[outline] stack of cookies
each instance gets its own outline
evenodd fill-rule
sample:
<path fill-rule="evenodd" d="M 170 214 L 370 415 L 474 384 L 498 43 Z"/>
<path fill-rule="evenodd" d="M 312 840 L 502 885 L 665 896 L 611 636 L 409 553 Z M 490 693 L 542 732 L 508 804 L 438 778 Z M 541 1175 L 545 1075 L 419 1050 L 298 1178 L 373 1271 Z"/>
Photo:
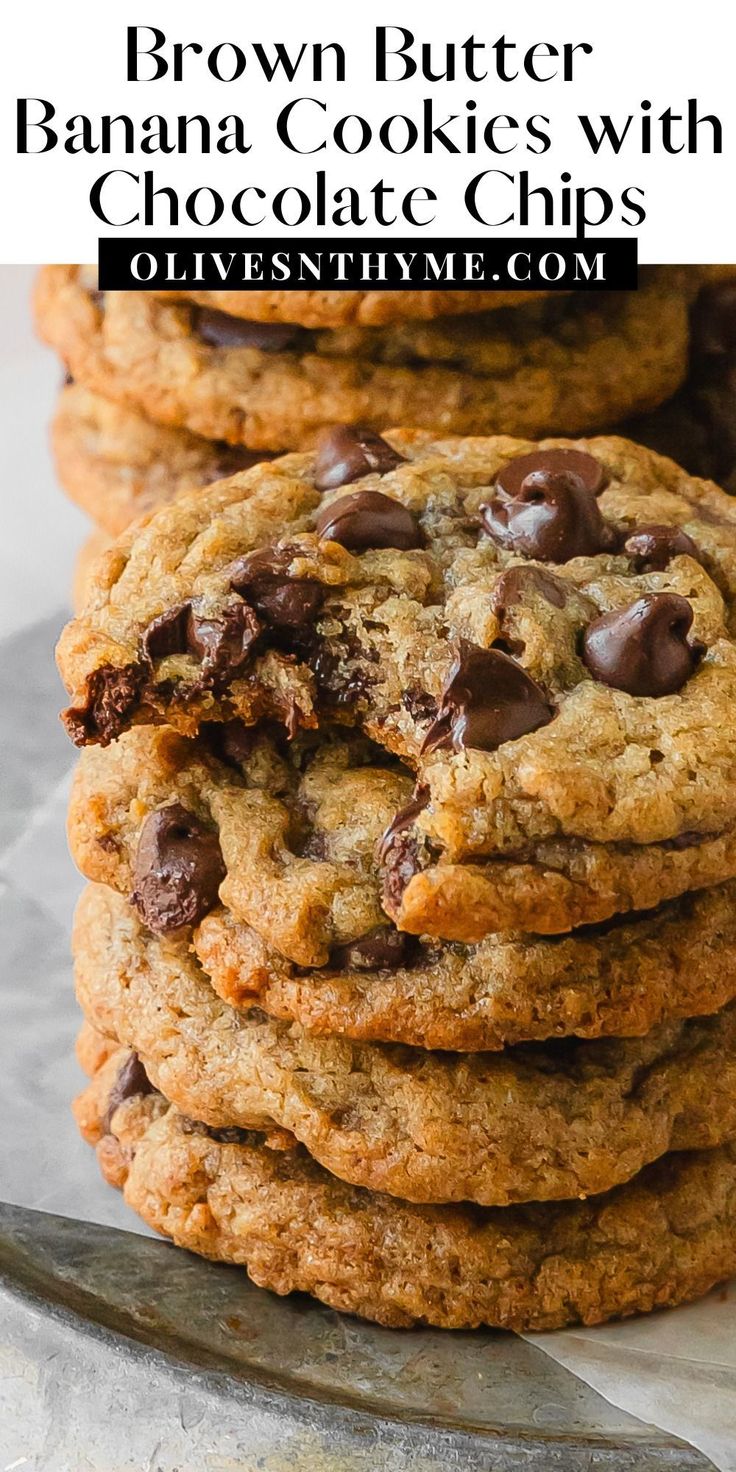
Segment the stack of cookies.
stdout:
<path fill-rule="evenodd" d="M 623 437 L 547 441 L 341 427 L 325 432 L 315 449 L 276 458 L 176 499 L 121 537 L 94 573 L 88 607 L 63 633 L 58 660 L 72 700 L 64 724 L 82 752 L 69 813 L 72 852 L 89 882 L 75 925 L 77 992 L 86 1018 L 79 1055 L 91 1078 L 76 1113 L 105 1173 L 148 1224 L 198 1254 L 247 1267 L 254 1281 L 282 1293 L 298 1290 L 385 1324 L 546 1329 L 646 1310 L 698 1296 L 736 1269 L 736 750 L 729 723 L 736 698 L 736 501 Z M 196 309 L 122 298 L 110 317 L 72 275 L 57 284 L 68 332 L 77 295 L 98 389 L 113 389 L 112 336 L 128 391 L 166 405 L 171 419 L 189 404 L 188 432 L 242 433 L 253 422 L 240 404 L 225 418 L 229 355 L 264 351 L 195 342 Z M 329 383 L 318 355 L 303 359 L 293 435 L 307 431 L 309 379 Z M 374 365 L 335 363 L 333 401 L 381 376 Z M 463 422 L 469 379 L 460 372 L 454 406 L 435 410 Z M 289 433 L 289 415 L 273 402 L 274 435 Z"/>
<path fill-rule="evenodd" d="M 736 288 L 713 281 L 703 327 L 691 332 L 689 314 L 705 276 L 704 270 L 665 268 L 644 270 L 638 292 L 531 293 L 427 292 L 273 292 L 108 293 L 101 297 L 91 269 L 52 266 L 41 273 L 35 302 L 40 331 L 59 353 L 70 377 L 60 396 L 52 437 L 60 480 L 99 528 L 80 565 L 78 603 L 83 603 L 92 557 L 133 520 L 179 493 L 245 469 L 267 453 L 310 448 L 326 425 L 355 422 L 380 432 L 386 424 L 405 424 L 450 434 L 570 435 L 600 432 L 625 422 L 627 436 L 676 456 L 687 469 L 723 480 L 736 459 L 734 384 L 724 386 L 728 362 L 733 367 Z"/>

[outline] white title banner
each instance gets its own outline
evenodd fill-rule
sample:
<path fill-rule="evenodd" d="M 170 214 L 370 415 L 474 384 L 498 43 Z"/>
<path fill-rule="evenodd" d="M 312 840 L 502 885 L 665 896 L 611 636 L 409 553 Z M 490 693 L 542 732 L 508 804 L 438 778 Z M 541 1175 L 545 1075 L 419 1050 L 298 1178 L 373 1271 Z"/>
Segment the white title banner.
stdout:
<path fill-rule="evenodd" d="M 4 262 L 95 260 L 99 237 L 217 237 L 247 246 L 259 238 L 378 237 L 513 240 L 529 237 L 635 239 L 642 262 L 727 262 L 736 259 L 733 59 L 736 23 L 724 0 L 664 7 L 627 0 L 600 7 L 574 0 L 494 6 L 466 0 L 447 6 L 392 0 L 378 8 L 323 2 L 250 7 L 221 0 L 150 0 L 145 6 L 100 6 L 97 0 L 66 0 L 65 4 L 15 6 L 5 19 L 2 51 L 2 157 L 4 204 L 0 257 Z"/>

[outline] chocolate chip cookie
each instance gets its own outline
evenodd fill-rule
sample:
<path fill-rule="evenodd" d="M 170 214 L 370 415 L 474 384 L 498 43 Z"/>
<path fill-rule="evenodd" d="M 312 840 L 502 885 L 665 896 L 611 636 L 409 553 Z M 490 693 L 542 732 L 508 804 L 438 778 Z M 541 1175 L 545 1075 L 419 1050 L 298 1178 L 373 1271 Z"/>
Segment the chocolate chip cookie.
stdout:
<path fill-rule="evenodd" d="M 515 290 L 490 291 L 446 290 L 393 291 L 373 289 L 367 291 L 251 290 L 167 290 L 155 293 L 168 301 L 191 303 L 251 321 L 296 324 L 311 328 L 367 327 L 456 315 L 474 314 L 525 304 L 551 294 L 543 290 L 530 292 Z"/>
<path fill-rule="evenodd" d="M 494 1208 L 460 1205 L 418 1206 L 340 1182 L 281 1136 L 269 1143 L 247 1132 L 213 1130 L 178 1113 L 138 1073 L 134 1057 L 124 1049 L 110 1059 L 75 1105 L 80 1130 L 96 1148 L 103 1175 L 124 1190 L 126 1202 L 152 1227 L 203 1257 L 244 1265 L 255 1283 L 281 1293 L 306 1291 L 334 1308 L 398 1328 L 420 1323 L 456 1329 L 488 1325 L 520 1332 L 552 1329 L 578 1322 L 592 1324 L 697 1298 L 736 1270 L 736 1155 L 732 1147 L 668 1156 L 625 1185 L 586 1201 Z"/>
<path fill-rule="evenodd" d="M 52 424 L 52 448 L 60 481 L 67 493 L 109 536 L 116 537 L 134 520 L 173 500 L 181 491 L 194 489 L 228 477 L 258 462 L 264 455 L 151 422 L 141 414 L 85 389 L 81 384 L 71 383 L 62 388 Z"/>
<path fill-rule="evenodd" d="M 151 1082 L 184 1112 L 216 1128 L 282 1128 L 292 1133 L 327 1170 L 347 1181 L 417 1202 L 473 1201 L 487 1205 L 581 1197 L 598 1193 L 633 1177 L 643 1166 L 671 1149 L 709 1148 L 736 1138 L 736 1006 L 709 1018 L 671 1024 L 640 1039 L 529 1045 L 494 1054 L 457 1055 L 307 1036 L 298 1026 L 268 1019 L 261 1011 L 236 1011 L 216 997 L 184 941 L 159 940 L 147 935 L 125 899 L 100 885 L 88 889 L 78 908 L 74 940 L 78 1000 L 92 1026 L 136 1051 Z"/>
<path fill-rule="evenodd" d="M 323 734 L 319 745 L 301 736 L 288 746 L 275 736 L 234 726 L 191 742 L 163 728 L 137 728 L 109 748 L 83 751 L 70 799 L 69 834 L 73 855 L 87 878 L 111 886 L 133 903 L 142 921 L 160 937 L 187 937 L 216 991 L 229 1003 L 300 1023 L 308 1032 L 463 1050 L 497 1049 L 508 1043 L 562 1036 L 641 1035 L 659 1023 L 715 1011 L 736 996 L 736 912 L 733 883 L 691 894 L 651 912 L 554 940 L 520 934 L 490 935 L 476 945 L 445 944 L 399 932 L 381 911 L 381 875 L 374 844 L 395 805 L 410 788 L 410 779 L 365 742 Z"/>
<path fill-rule="evenodd" d="M 74 701 L 65 722 L 77 744 L 111 740 L 134 721 L 165 720 L 191 735 L 205 722 L 276 720 L 290 732 L 336 721 L 353 724 L 414 768 L 417 790 L 387 828 L 382 848 L 385 908 L 401 929 L 472 942 L 497 929 L 557 933 L 733 876 L 736 761 L 727 725 L 736 690 L 733 626 L 736 583 L 736 505 L 715 486 L 686 476 L 674 463 L 621 439 L 529 442 L 505 439 L 437 440 L 417 432 L 332 430 L 315 455 L 285 457 L 164 508 L 133 539 L 120 541 L 98 584 L 96 606 L 66 630 L 59 648 L 61 670 Z"/>
<path fill-rule="evenodd" d="M 685 375 L 688 335 L 687 308 L 701 281 L 699 272 L 652 271 L 636 293 L 555 295 L 523 305 L 470 316 L 392 325 L 390 329 L 352 327 L 320 330 L 281 323 L 251 322 L 203 307 L 174 304 L 147 293 L 98 293 L 85 268 L 54 266 L 42 270 L 36 292 L 37 327 L 81 384 L 161 422 L 256 450 L 310 447 L 323 427 L 344 421 L 380 429 L 387 421 L 461 434 L 581 433 L 655 406 L 675 392 Z"/>

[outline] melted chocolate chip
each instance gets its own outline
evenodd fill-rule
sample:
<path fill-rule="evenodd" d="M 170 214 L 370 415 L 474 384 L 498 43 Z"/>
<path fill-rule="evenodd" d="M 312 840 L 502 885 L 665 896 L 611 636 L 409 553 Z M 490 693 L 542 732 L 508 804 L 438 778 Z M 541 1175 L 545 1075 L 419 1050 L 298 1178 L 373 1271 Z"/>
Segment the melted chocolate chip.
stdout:
<path fill-rule="evenodd" d="M 246 725 L 241 719 L 235 718 L 229 721 L 221 723 L 214 723 L 205 730 L 206 739 L 215 756 L 229 765 L 237 768 L 246 764 L 250 758 L 258 738 L 258 731 L 256 727 Z"/>
<path fill-rule="evenodd" d="M 401 809 L 397 813 L 385 830 L 379 841 L 377 848 L 377 854 L 379 862 L 385 862 L 398 837 L 405 834 L 414 824 L 416 819 L 427 806 L 428 802 L 428 792 L 427 788 L 419 787 L 411 800 Z"/>
<path fill-rule="evenodd" d="M 192 329 L 207 345 L 218 348 L 254 348 L 266 352 L 280 352 L 306 341 L 308 337 L 304 330 L 293 324 L 255 322 L 232 316 L 220 311 L 206 308 L 192 308 Z"/>
<path fill-rule="evenodd" d="M 659 571 L 665 569 L 673 558 L 680 555 L 687 555 L 699 561 L 698 548 L 689 536 L 680 527 L 665 525 L 653 524 L 634 528 L 625 540 L 623 550 L 631 559 L 638 571 Z"/>
<path fill-rule="evenodd" d="M 144 822 L 135 859 L 133 903 L 145 925 L 154 933 L 163 934 L 196 924 L 216 905 L 220 885 L 226 873 L 217 834 L 178 802 L 150 814 Z"/>
<path fill-rule="evenodd" d="M 669 851 L 680 851 L 701 846 L 719 836 L 718 834 L 698 832 L 694 830 L 686 830 L 670 839 L 662 841 L 660 847 Z"/>
<path fill-rule="evenodd" d="M 333 949 L 330 959 L 331 965 L 336 968 L 350 970 L 370 970 L 395 969 L 405 961 L 409 936 L 390 925 L 383 925 L 372 930 L 354 941 Z"/>
<path fill-rule="evenodd" d="M 493 500 L 481 506 L 482 526 L 495 542 L 506 550 L 547 561 L 561 563 L 578 556 L 592 555 L 615 548 L 617 541 L 616 531 L 604 521 L 594 494 L 602 485 L 602 469 L 592 457 L 577 451 L 552 450 L 522 457 L 506 466 L 495 482 L 497 493 Z"/>
<path fill-rule="evenodd" d="M 412 686 L 403 691 L 401 699 L 403 706 L 417 723 L 426 722 L 435 718 L 438 704 L 436 697 L 416 686 Z"/>
<path fill-rule="evenodd" d="M 289 577 L 289 568 L 296 554 L 295 549 L 287 547 L 265 547 L 245 556 L 231 569 L 230 586 L 253 605 L 266 623 L 273 627 L 283 629 L 298 629 L 313 621 L 320 609 L 324 598 L 324 587 L 314 579 Z"/>
<path fill-rule="evenodd" d="M 542 689 L 519 664 L 497 649 L 484 649 L 463 643 L 445 684 L 437 717 L 427 732 L 422 749 L 423 753 L 447 746 L 457 751 L 473 748 L 489 751 L 549 723 L 556 712 Z"/>
<path fill-rule="evenodd" d="M 192 614 L 189 621 L 188 644 L 190 652 L 201 661 L 198 683 L 199 688 L 218 688 L 240 675 L 246 666 L 259 635 L 261 626 L 254 612 L 246 603 L 227 607 L 220 616 L 205 618 Z"/>
<path fill-rule="evenodd" d="M 682 687 L 693 672 L 704 652 L 704 646 L 698 642 L 688 643 L 687 636 L 693 621 L 693 610 L 688 600 L 674 593 L 658 593 L 644 596 L 628 607 L 615 610 L 595 620 L 585 632 L 583 643 L 583 660 L 595 679 L 632 695 L 656 697 L 674 693 Z"/>
<path fill-rule="evenodd" d="M 143 655 L 150 663 L 174 655 L 188 652 L 188 627 L 191 610 L 191 602 L 186 602 L 169 609 L 151 621 L 142 635 L 141 644 Z"/>
<path fill-rule="evenodd" d="M 568 448 L 553 448 L 532 452 L 515 458 L 507 463 L 496 477 L 496 488 L 511 499 L 516 498 L 529 473 L 538 473 L 555 475 L 570 475 L 592 495 L 599 495 L 606 485 L 606 474 L 600 462 L 586 452 Z"/>
<path fill-rule="evenodd" d="M 391 912 L 399 909 L 404 891 L 411 880 L 419 871 L 419 842 L 413 830 L 416 819 L 428 804 L 428 790 L 420 786 L 411 801 L 398 812 L 383 834 L 377 847 L 377 857 L 384 869 L 383 880 L 383 895 L 386 906 Z"/>
<path fill-rule="evenodd" d="M 549 603 L 558 608 L 564 607 L 567 593 L 566 584 L 559 578 L 538 567 L 520 564 L 506 569 L 497 580 L 491 595 L 491 606 L 493 611 L 499 617 L 506 611 L 524 601 L 525 594 L 529 591 L 537 593 Z"/>
<path fill-rule="evenodd" d="M 346 641 L 342 651 L 330 649 L 323 641 L 317 641 L 313 648 L 307 650 L 307 657 L 321 697 L 337 708 L 351 705 L 366 696 L 370 687 L 370 679 L 366 671 L 359 667 L 350 667 L 350 662 L 359 657 L 361 651 L 350 641 Z"/>
<path fill-rule="evenodd" d="M 357 426 L 343 425 L 334 427 L 320 436 L 314 468 L 315 487 L 320 491 L 335 489 L 342 485 L 349 484 L 369 474 L 386 474 L 405 459 L 399 454 L 380 436 L 370 429 Z"/>
<path fill-rule="evenodd" d="M 136 1053 L 131 1053 L 121 1067 L 109 1093 L 107 1108 L 102 1121 L 102 1132 L 109 1135 L 113 1116 L 122 1103 L 133 1097 L 147 1095 L 155 1091 L 148 1078 L 144 1067 Z"/>
<path fill-rule="evenodd" d="M 192 603 L 185 603 L 167 611 L 152 621 L 143 633 L 141 644 L 143 656 L 151 663 L 167 656 L 187 653 L 200 662 L 200 670 L 195 689 L 215 688 L 242 673 L 261 631 L 261 626 L 254 610 L 245 603 L 233 604 L 214 617 L 205 617 L 195 611 Z"/>
<path fill-rule="evenodd" d="M 222 442 L 214 446 L 215 457 L 211 463 L 209 470 L 209 476 L 212 481 L 228 478 L 249 468 L 258 463 L 274 458 L 273 453 L 265 451 L 255 451 L 239 446 L 232 446 Z"/>
<path fill-rule="evenodd" d="M 68 733 L 75 745 L 82 746 L 92 741 L 106 746 L 126 729 L 140 698 L 146 672 L 139 665 L 129 664 L 121 667 L 101 666 L 87 678 L 84 705 L 67 709 L 62 715 L 62 720 Z"/>
<path fill-rule="evenodd" d="M 181 1132 L 187 1135 L 202 1136 L 221 1144 L 258 1145 L 262 1143 L 262 1135 L 255 1131 L 236 1126 L 216 1128 L 199 1121 L 182 1116 L 179 1121 Z"/>
<path fill-rule="evenodd" d="M 411 511 L 399 502 L 377 491 L 365 491 L 348 494 L 323 507 L 316 519 L 315 528 L 321 539 L 335 541 L 349 550 L 359 552 L 370 549 L 391 548 L 405 550 L 421 546 L 422 542 L 419 525 Z"/>

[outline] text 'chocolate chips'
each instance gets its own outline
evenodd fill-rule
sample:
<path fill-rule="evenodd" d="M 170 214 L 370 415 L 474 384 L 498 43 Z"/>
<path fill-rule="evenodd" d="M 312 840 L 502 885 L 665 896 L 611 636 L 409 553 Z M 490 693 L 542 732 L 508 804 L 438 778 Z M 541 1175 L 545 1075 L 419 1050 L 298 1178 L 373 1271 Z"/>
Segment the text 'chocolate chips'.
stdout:
<path fill-rule="evenodd" d="M 400 550 L 407 550 L 421 546 L 422 540 L 418 523 L 412 512 L 394 499 L 376 491 L 366 491 L 349 494 L 322 508 L 316 519 L 315 528 L 321 539 L 334 541 L 351 551 L 392 548 Z"/>
<path fill-rule="evenodd" d="M 396 968 L 405 960 L 408 946 L 408 936 L 391 925 L 377 926 L 362 937 L 334 949 L 331 954 L 330 963 L 333 967 L 351 970 L 375 970 Z"/>
<path fill-rule="evenodd" d="M 617 540 L 616 531 L 603 520 L 595 495 L 603 484 L 603 474 L 598 462 L 584 452 L 554 449 L 530 454 L 512 461 L 498 474 L 494 499 L 480 507 L 483 527 L 494 542 L 505 549 L 544 561 L 563 563 L 577 556 L 592 555 L 615 548 Z"/>
<path fill-rule="evenodd" d="M 293 346 L 307 335 L 298 326 L 286 323 L 265 323 L 237 318 L 217 310 L 205 308 L 194 308 L 192 312 L 192 328 L 204 343 L 217 348 L 253 348 L 266 352 L 277 352 L 284 351 Z"/>
<path fill-rule="evenodd" d="M 397 453 L 386 440 L 370 429 L 357 426 L 341 425 L 324 432 L 319 441 L 314 469 L 315 486 L 320 491 L 334 489 L 362 478 L 369 474 L 385 474 L 401 463 L 404 457 Z"/>
<path fill-rule="evenodd" d="M 154 933 L 165 934 L 196 924 L 211 910 L 217 901 L 219 888 L 226 874 L 217 834 L 178 802 L 150 814 L 144 822 L 135 859 L 133 903 L 145 925 Z"/>
<path fill-rule="evenodd" d="M 675 556 L 687 555 L 699 561 L 698 548 L 689 536 L 681 528 L 664 524 L 653 524 L 636 527 L 626 538 L 623 549 L 624 553 L 632 560 L 637 570 L 662 571 Z"/>
<path fill-rule="evenodd" d="M 230 582 L 233 589 L 250 602 L 265 621 L 273 627 L 288 629 L 298 628 L 314 619 L 323 602 L 324 590 L 321 584 L 313 579 L 299 579 L 289 577 L 289 568 L 298 552 L 287 546 L 263 548 L 245 556 L 231 569 Z"/>
<path fill-rule="evenodd" d="M 493 649 L 488 650 L 465 643 L 461 647 L 444 687 L 437 718 L 429 728 L 422 748 L 424 752 L 450 746 L 456 751 L 472 748 L 491 751 L 508 741 L 516 739 L 549 723 L 555 712 L 544 691 L 519 664 L 500 651 Z"/>
<path fill-rule="evenodd" d="M 132 1097 L 145 1096 L 154 1091 L 144 1067 L 136 1053 L 131 1053 L 120 1068 L 109 1094 L 107 1107 L 102 1123 L 103 1133 L 109 1133 L 113 1116 L 122 1103 Z"/>
<path fill-rule="evenodd" d="M 682 687 L 693 672 L 705 651 L 702 643 L 686 640 L 693 621 L 693 610 L 688 600 L 674 593 L 658 593 L 644 596 L 628 607 L 615 610 L 594 621 L 585 632 L 583 644 L 583 661 L 596 680 L 633 695 L 656 697 L 674 693 Z"/>

